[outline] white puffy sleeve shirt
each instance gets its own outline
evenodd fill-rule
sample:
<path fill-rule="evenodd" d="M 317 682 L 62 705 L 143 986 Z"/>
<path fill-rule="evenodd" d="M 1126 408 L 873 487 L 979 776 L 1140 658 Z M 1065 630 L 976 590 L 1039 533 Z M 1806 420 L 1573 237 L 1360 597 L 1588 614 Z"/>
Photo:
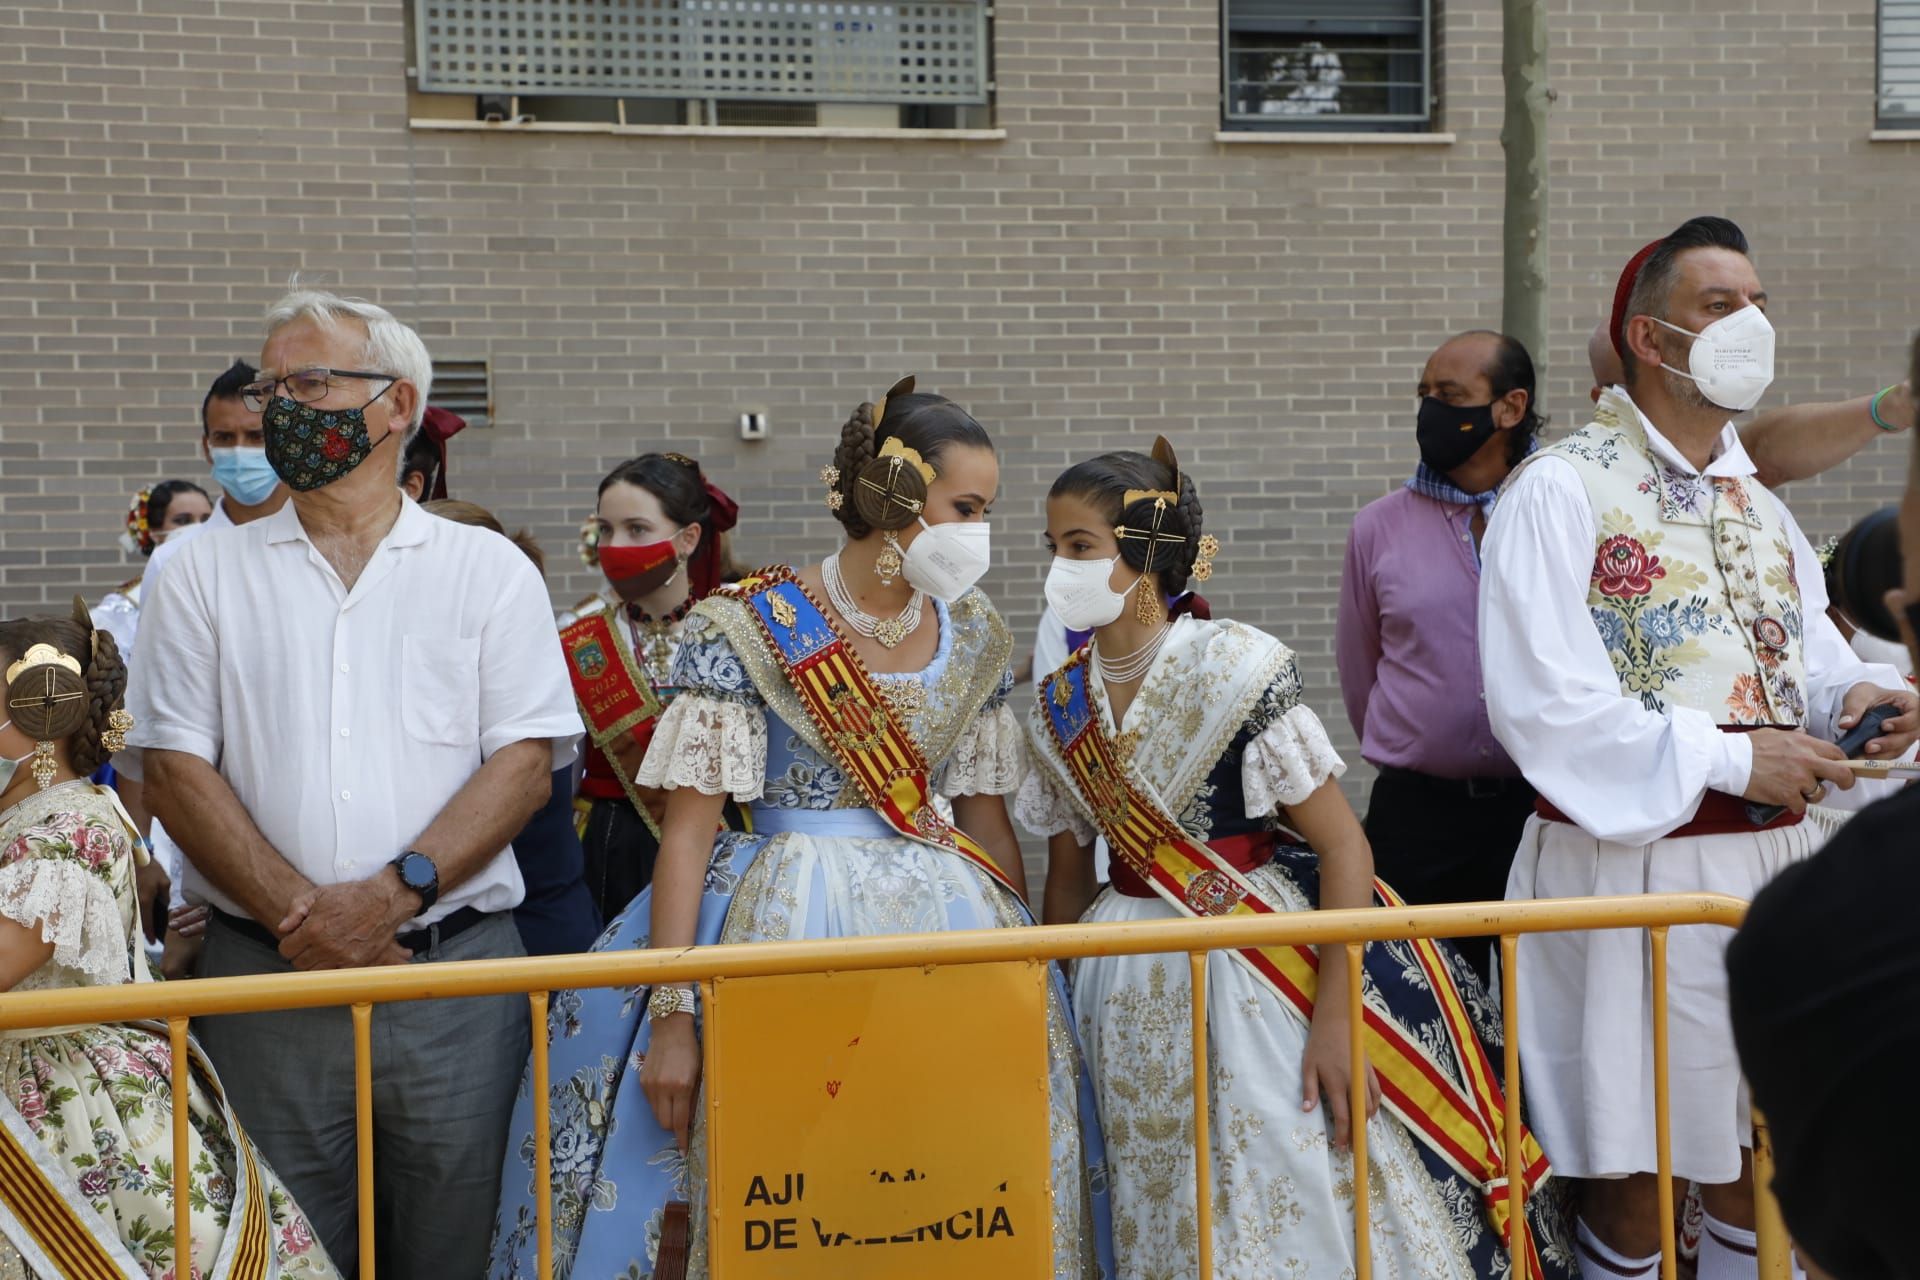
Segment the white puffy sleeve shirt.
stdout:
<path fill-rule="evenodd" d="M 1708 789 L 1739 795 L 1749 784 L 1753 749 L 1743 735 L 1722 732 L 1710 714 L 1685 707 L 1658 713 L 1625 696 L 1587 606 L 1599 523 L 1576 470 L 1556 456 L 1534 460 L 1500 499 L 1484 540 L 1478 627 L 1489 716 L 1494 732 L 1536 790 L 1594 838 L 1643 845 L 1692 819 Z M 1862 682 L 1898 689 L 1897 672 L 1858 661 L 1826 614 L 1828 600 L 1815 553 L 1783 506 L 1804 617 L 1809 733 L 1832 740 L 1845 691 Z M 1753 466 L 1729 424 L 1705 475 L 1752 476 Z M 1686 471 L 1696 471 L 1648 424 L 1648 442 L 1665 461 Z"/>
<path fill-rule="evenodd" d="M 271 517 L 184 546 L 145 602 L 142 634 L 129 681 L 132 746 L 192 753 L 218 768 L 268 842 L 317 885 L 367 878 L 409 847 L 491 754 L 517 741 L 552 740 L 552 768 L 569 763 L 580 723 L 541 577 L 520 551 L 496 533 L 439 519 L 404 501 L 396 521 L 350 591 L 308 539 L 292 503 Z M 493 912 L 517 906 L 525 891 L 510 849 L 504 847 L 479 873 L 449 890 L 415 925 L 427 925 L 464 906 Z M 187 894 L 242 915 L 190 864 Z"/>

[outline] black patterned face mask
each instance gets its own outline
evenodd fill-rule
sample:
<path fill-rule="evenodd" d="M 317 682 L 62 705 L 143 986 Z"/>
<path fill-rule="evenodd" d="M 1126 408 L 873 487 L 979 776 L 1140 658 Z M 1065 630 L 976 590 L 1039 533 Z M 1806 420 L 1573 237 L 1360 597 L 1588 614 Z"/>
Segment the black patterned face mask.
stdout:
<path fill-rule="evenodd" d="M 274 471 L 293 490 L 303 492 L 317 489 L 344 477 L 364 462 L 377 445 L 369 437 L 363 409 L 322 409 L 278 395 L 267 404 L 262 420 L 267 458 Z"/>

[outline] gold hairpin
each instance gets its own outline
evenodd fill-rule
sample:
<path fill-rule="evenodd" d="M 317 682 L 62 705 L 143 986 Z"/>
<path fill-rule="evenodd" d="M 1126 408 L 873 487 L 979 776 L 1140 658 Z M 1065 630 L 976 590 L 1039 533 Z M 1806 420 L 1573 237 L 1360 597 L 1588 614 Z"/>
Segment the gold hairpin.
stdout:
<path fill-rule="evenodd" d="M 41 643 L 30 646 L 24 656 L 7 668 L 6 679 L 9 686 L 24 672 L 38 666 L 57 665 L 66 668 L 77 677 L 83 674 L 78 658 L 63 653 L 52 645 Z"/>

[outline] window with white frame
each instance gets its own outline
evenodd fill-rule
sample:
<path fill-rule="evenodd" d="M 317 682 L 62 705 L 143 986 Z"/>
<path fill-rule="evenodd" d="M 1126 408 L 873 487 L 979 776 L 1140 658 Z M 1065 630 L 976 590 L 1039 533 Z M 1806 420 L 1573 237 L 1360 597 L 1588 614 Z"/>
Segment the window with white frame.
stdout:
<path fill-rule="evenodd" d="M 1433 127 L 1432 0 L 1222 0 L 1223 122 L 1228 130 L 1423 131 Z"/>
<path fill-rule="evenodd" d="M 864 3 L 841 0 L 412 0 L 416 88 L 421 92 L 545 104 L 562 119 L 604 114 L 612 102 L 647 119 L 697 123 L 825 123 L 821 107 L 830 105 L 889 116 L 905 126 L 975 125 L 991 97 L 988 0 Z"/>
<path fill-rule="evenodd" d="M 1877 121 L 1882 128 L 1920 129 L 1920 0 L 1880 0 L 1878 11 Z"/>

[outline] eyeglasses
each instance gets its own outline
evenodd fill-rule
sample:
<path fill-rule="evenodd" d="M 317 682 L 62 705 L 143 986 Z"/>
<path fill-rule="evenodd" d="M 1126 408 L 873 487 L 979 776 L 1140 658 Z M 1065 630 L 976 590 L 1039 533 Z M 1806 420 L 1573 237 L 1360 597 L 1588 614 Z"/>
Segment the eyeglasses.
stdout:
<path fill-rule="evenodd" d="M 338 383 L 345 380 L 380 381 L 385 383 L 380 392 L 365 403 L 370 404 L 400 379 L 396 376 L 378 372 L 313 367 L 290 372 L 275 379 L 258 381 L 242 389 L 241 398 L 250 411 L 261 412 L 283 386 L 289 399 L 301 403 L 313 403 L 325 398 Z"/>

